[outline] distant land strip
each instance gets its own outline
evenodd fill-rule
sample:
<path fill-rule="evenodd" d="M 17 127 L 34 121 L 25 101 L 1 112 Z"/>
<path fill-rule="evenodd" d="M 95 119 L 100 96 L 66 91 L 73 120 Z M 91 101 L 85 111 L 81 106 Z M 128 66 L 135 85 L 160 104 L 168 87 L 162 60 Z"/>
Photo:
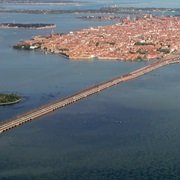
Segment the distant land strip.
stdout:
<path fill-rule="evenodd" d="M 79 3 L 83 3 L 85 2 L 75 1 L 61 1 L 53 0 L 55 1 L 43 0 L 0 0 L 0 3 L 7 4 L 74 4 Z"/>
<path fill-rule="evenodd" d="M 107 7 L 102 7 L 99 9 L 90 9 L 82 10 L 78 9 L 68 10 L 54 10 L 50 9 L 40 10 L 26 10 L 22 9 L 16 10 L 12 10 L 0 9 L 0 12 L 15 13 L 19 13 L 36 14 L 62 14 L 79 13 L 95 13 L 112 14 L 134 14 L 132 15 L 139 14 L 146 14 L 158 12 L 164 13 L 165 12 L 171 12 L 175 13 L 176 12 L 180 12 L 180 8 L 146 8 L 124 7 L 114 6 L 111 6 Z"/>
<path fill-rule="evenodd" d="M 40 23 L 34 24 L 27 24 L 13 23 L 2 23 L 1 25 L 0 23 L 0 28 L 17 28 L 32 29 L 40 29 L 49 28 L 53 28 L 57 26 L 54 24 L 44 24 Z"/>

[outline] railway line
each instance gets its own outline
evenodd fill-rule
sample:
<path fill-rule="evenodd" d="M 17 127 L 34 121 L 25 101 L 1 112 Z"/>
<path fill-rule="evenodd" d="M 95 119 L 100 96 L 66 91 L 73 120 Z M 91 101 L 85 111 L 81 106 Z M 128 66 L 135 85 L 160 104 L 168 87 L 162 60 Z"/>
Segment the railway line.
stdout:
<path fill-rule="evenodd" d="M 95 85 L 83 90 L 64 98 L 54 102 L 41 107 L 29 112 L 25 113 L 21 115 L 5 121 L 1 123 L 0 124 L 0 133 L 2 133 L 13 128 L 18 126 L 22 124 L 35 119 L 39 117 L 49 113 L 65 106 L 94 94 L 118 84 L 123 82 L 128 81 L 148 73 L 164 66 L 171 64 L 180 63 L 180 56 L 178 55 L 170 55 L 170 56 L 156 62 L 152 64 L 136 70 L 118 77 L 102 83 Z"/>

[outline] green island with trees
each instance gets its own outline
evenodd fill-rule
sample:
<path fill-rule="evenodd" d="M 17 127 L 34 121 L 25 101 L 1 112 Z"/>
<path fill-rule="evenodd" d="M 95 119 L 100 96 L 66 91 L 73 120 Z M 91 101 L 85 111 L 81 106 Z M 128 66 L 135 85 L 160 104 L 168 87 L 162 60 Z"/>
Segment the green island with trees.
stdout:
<path fill-rule="evenodd" d="M 21 101 L 23 99 L 19 96 L 16 96 L 18 95 L 11 93 L 13 94 L 4 94 L 0 93 L 0 105 L 9 105 L 17 103 Z"/>

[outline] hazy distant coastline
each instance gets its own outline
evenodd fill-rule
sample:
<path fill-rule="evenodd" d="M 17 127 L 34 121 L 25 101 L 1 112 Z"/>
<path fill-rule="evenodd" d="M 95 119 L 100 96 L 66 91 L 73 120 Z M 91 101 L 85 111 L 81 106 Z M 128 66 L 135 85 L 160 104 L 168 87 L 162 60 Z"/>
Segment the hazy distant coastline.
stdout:
<path fill-rule="evenodd" d="M 88 9 L 84 10 L 80 9 L 66 10 L 53 10 L 49 9 L 43 10 L 26 10 L 22 9 L 16 10 L 10 10 L 0 9 L 0 12 L 13 13 L 19 13 L 36 14 L 62 14 L 79 13 L 95 13 L 112 14 L 148 14 L 158 12 L 164 13 L 165 12 L 180 12 L 180 8 L 144 8 L 124 7 L 114 6 L 111 6 L 107 7 L 103 7 L 99 9 Z"/>
<path fill-rule="evenodd" d="M 36 0 L 38 1 L 34 0 L 0 0 L 0 3 L 7 4 L 78 4 L 76 3 L 80 4 L 78 3 L 82 4 L 83 3 L 84 5 L 84 2 L 76 1 L 61 1 L 53 0 L 55 1 L 51 0 L 53 1 L 47 0 Z"/>

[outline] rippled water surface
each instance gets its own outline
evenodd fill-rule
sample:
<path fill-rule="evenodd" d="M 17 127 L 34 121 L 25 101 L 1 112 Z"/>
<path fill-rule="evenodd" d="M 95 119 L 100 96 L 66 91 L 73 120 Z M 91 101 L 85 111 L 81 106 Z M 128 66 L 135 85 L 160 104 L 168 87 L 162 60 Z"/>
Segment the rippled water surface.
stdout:
<path fill-rule="evenodd" d="M 109 179 L 180 179 L 180 133 L 179 129 L 180 123 L 179 119 L 180 113 L 180 82 L 179 64 L 174 64 L 157 70 L 139 78 L 118 85 L 58 110 L 45 116 L 20 126 L 0 135 L 0 179 L 12 180 L 27 179 L 58 179 Z M 46 55 L 36 51 L 17 51 L 11 47 L 20 40 L 28 39 L 38 34 L 42 35 L 50 33 L 52 29 L 36 30 L 12 29 L 0 29 L 0 91 L 9 93 L 14 92 L 23 97 L 22 102 L 11 106 L 0 106 L 0 120 L 1 122 L 12 117 L 63 97 L 95 84 L 118 76 L 148 64 L 149 62 L 138 62 L 104 61 L 93 60 L 91 61 L 72 61 L 56 55 Z M 114 22 L 89 22 L 75 19 L 73 15 L 44 15 L 12 14 L 2 14 L 0 22 L 14 21 L 23 23 L 26 22 L 44 22 L 56 24 L 55 32 L 67 32 L 91 26 L 106 25 Z"/>

